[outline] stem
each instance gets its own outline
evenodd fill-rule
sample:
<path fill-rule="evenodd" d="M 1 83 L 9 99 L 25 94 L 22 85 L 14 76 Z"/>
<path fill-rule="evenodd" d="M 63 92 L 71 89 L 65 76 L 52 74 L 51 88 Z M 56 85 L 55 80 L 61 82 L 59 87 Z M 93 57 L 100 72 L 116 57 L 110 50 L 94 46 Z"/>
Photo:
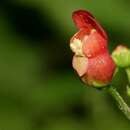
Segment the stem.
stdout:
<path fill-rule="evenodd" d="M 130 120 L 130 110 L 129 106 L 128 106 L 120 95 L 117 91 L 113 86 L 111 86 L 107 89 L 108 91 L 118 104 L 119 105 L 119 109 L 124 113 L 126 117 Z"/>

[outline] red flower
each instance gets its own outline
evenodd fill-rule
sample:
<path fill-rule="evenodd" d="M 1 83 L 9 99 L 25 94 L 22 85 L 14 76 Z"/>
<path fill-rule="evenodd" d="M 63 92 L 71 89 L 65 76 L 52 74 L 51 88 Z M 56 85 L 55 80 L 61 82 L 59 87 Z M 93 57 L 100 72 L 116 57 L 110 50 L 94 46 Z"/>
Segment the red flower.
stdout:
<path fill-rule="evenodd" d="M 75 54 L 73 60 L 73 67 L 77 72 L 84 82 L 89 84 L 90 85 L 99 86 L 103 86 L 107 84 L 112 80 L 113 74 L 115 70 L 115 64 L 112 59 L 108 52 L 107 44 L 108 42 L 107 34 L 93 16 L 87 11 L 82 10 L 78 10 L 73 13 L 72 17 L 75 23 L 79 30 L 79 32 L 74 35 L 71 39 L 70 42 L 70 46 L 72 50 Z"/>

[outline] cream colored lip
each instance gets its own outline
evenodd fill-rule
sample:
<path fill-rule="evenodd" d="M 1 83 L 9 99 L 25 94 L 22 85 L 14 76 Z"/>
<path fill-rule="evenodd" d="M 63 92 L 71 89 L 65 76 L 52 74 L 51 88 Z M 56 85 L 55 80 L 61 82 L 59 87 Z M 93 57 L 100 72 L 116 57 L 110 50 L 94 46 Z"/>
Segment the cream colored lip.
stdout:
<path fill-rule="evenodd" d="M 76 54 L 74 55 L 80 56 L 84 56 L 82 49 L 82 44 L 81 40 L 75 38 L 71 44 L 70 42 L 70 46 L 71 50 Z"/>
<path fill-rule="evenodd" d="M 73 67 L 76 71 L 80 77 L 84 75 L 87 71 L 88 59 L 85 57 L 78 56 L 74 55 L 72 62 L 72 65 Z"/>

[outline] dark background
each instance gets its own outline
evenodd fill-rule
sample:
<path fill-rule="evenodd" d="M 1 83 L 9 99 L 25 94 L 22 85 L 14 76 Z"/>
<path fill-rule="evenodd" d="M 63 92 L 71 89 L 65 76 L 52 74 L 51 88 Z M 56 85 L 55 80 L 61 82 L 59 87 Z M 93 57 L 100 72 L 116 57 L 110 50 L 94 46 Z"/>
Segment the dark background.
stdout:
<path fill-rule="evenodd" d="M 71 15 L 74 10 L 81 9 L 90 10 L 106 30 L 109 36 L 109 48 L 111 52 L 117 44 L 124 44 L 129 46 L 130 40 L 130 0 L 4 0 L 0 2 L 0 130 L 111 130 L 130 130 L 130 123 L 120 111 L 110 96 L 105 92 L 90 88 L 81 83 L 78 77 L 74 72 L 71 65 L 72 54 L 69 47 L 69 40 L 77 30 L 72 22 Z M 130 98 L 125 96 L 126 94 L 126 79 L 124 71 L 120 70 L 119 74 L 115 79 L 115 84 L 117 88 L 121 93 L 125 99 L 129 102 Z"/>

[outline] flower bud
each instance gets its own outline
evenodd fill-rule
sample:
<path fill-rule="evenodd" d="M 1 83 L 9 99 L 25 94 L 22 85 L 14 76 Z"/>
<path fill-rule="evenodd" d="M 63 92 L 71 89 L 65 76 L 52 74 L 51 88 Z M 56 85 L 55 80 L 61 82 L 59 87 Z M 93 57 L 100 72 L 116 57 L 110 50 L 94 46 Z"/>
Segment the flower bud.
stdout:
<path fill-rule="evenodd" d="M 130 65 L 130 51 L 127 47 L 122 45 L 118 45 L 114 51 L 112 53 L 112 57 L 115 62 L 117 66 L 125 68 L 125 67 L 129 67 Z"/>

